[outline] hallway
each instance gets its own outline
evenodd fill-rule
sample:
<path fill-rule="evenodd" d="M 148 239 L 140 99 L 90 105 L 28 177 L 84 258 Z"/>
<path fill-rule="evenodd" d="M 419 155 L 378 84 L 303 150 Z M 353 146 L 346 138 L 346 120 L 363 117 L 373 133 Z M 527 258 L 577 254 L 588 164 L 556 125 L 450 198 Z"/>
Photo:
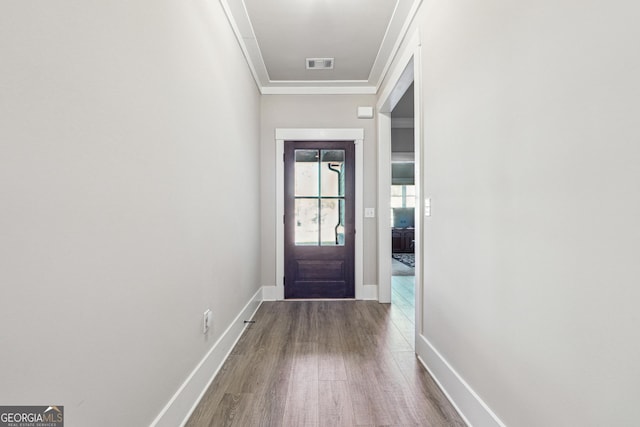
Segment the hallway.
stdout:
<path fill-rule="evenodd" d="M 192 415 L 186 426 L 374 426 L 383 425 L 406 426 L 464 426 L 463 421 L 416 358 L 402 330 L 407 327 L 406 317 L 400 310 L 372 301 L 298 301 L 294 302 L 264 302 L 254 317 L 255 322 L 245 332 Z"/>

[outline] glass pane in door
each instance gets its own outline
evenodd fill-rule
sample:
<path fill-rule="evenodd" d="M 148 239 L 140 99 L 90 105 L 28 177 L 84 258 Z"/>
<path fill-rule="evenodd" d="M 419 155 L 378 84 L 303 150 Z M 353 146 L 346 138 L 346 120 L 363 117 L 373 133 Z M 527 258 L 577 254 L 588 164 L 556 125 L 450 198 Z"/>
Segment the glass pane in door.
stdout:
<path fill-rule="evenodd" d="M 344 199 L 322 199 L 321 206 L 321 246 L 344 246 L 345 238 L 344 216 L 345 210 L 345 203 Z"/>
<path fill-rule="evenodd" d="M 321 196 L 326 197 L 344 197 L 344 164 L 345 154 L 344 150 L 321 150 L 321 157 L 320 171 L 321 175 Z"/>
<path fill-rule="evenodd" d="M 315 246 L 319 245 L 319 222 L 320 213 L 318 203 L 318 199 L 314 198 L 307 199 L 295 199 L 295 245 L 302 246 Z"/>
<path fill-rule="evenodd" d="M 310 150 L 300 149 L 295 151 L 295 174 L 294 178 L 295 186 L 295 197 L 317 197 L 319 194 L 319 150 Z"/>

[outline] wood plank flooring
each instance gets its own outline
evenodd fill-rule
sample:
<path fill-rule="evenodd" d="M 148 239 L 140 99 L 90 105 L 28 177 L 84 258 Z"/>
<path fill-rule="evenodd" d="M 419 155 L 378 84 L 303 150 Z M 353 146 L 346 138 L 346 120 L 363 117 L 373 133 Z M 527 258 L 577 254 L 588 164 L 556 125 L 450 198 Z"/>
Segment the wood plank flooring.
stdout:
<path fill-rule="evenodd" d="M 247 328 L 187 423 L 187 427 L 222 426 L 324 427 L 329 426 L 425 426 L 444 427 L 465 425 L 459 416 L 415 356 L 412 345 L 393 319 L 407 316 L 398 308 L 373 301 L 294 301 L 264 302 L 254 317 L 255 322 Z"/>
<path fill-rule="evenodd" d="M 392 303 L 390 309 L 391 320 L 405 339 L 410 343 L 412 349 L 414 349 L 415 343 L 415 293 L 414 289 L 415 285 L 415 277 L 411 276 L 392 276 Z"/>

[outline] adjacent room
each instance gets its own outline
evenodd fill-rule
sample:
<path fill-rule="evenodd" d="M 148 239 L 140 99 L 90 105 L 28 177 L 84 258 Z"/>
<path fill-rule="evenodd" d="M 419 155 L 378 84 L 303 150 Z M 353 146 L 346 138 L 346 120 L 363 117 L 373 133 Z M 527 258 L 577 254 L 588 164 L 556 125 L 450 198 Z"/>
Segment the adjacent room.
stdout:
<path fill-rule="evenodd" d="M 412 83 L 391 112 L 391 179 L 390 202 L 392 264 L 391 269 L 391 295 L 392 313 L 398 326 L 409 343 L 414 347 L 415 323 L 415 250 L 416 241 L 415 222 L 416 189 L 415 182 L 415 167 L 414 86 Z"/>

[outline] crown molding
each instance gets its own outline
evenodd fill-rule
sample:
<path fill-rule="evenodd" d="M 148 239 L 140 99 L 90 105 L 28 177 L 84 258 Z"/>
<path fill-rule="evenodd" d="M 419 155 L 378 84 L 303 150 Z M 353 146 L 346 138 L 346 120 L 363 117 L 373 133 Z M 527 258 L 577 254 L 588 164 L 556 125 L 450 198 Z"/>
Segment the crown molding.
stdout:
<path fill-rule="evenodd" d="M 369 81 L 376 80 L 376 89 L 379 89 L 383 82 L 406 36 L 411 24 L 412 23 L 423 0 L 414 0 L 411 4 L 410 9 L 398 35 L 392 48 L 387 57 L 387 60 L 382 69 L 379 73 L 374 74 L 377 66 L 382 63 L 379 59 L 382 51 L 382 45 L 373 67 L 372 68 L 372 72 L 369 78 Z M 394 13 L 397 13 L 397 7 Z M 390 30 L 387 27 L 387 32 Z M 385 33 L 385 38 L 388 36 Z"/>
<path fill-rule="evenodd" d="M 272 86 L 261 87 L 261 93 L 264 95 L 352 95 L 359 94 L 366 95 L 370 94 L 372 95 L 376 94 L 376 88 L 372 86 L 288 86 L 286 87 Z"/>

